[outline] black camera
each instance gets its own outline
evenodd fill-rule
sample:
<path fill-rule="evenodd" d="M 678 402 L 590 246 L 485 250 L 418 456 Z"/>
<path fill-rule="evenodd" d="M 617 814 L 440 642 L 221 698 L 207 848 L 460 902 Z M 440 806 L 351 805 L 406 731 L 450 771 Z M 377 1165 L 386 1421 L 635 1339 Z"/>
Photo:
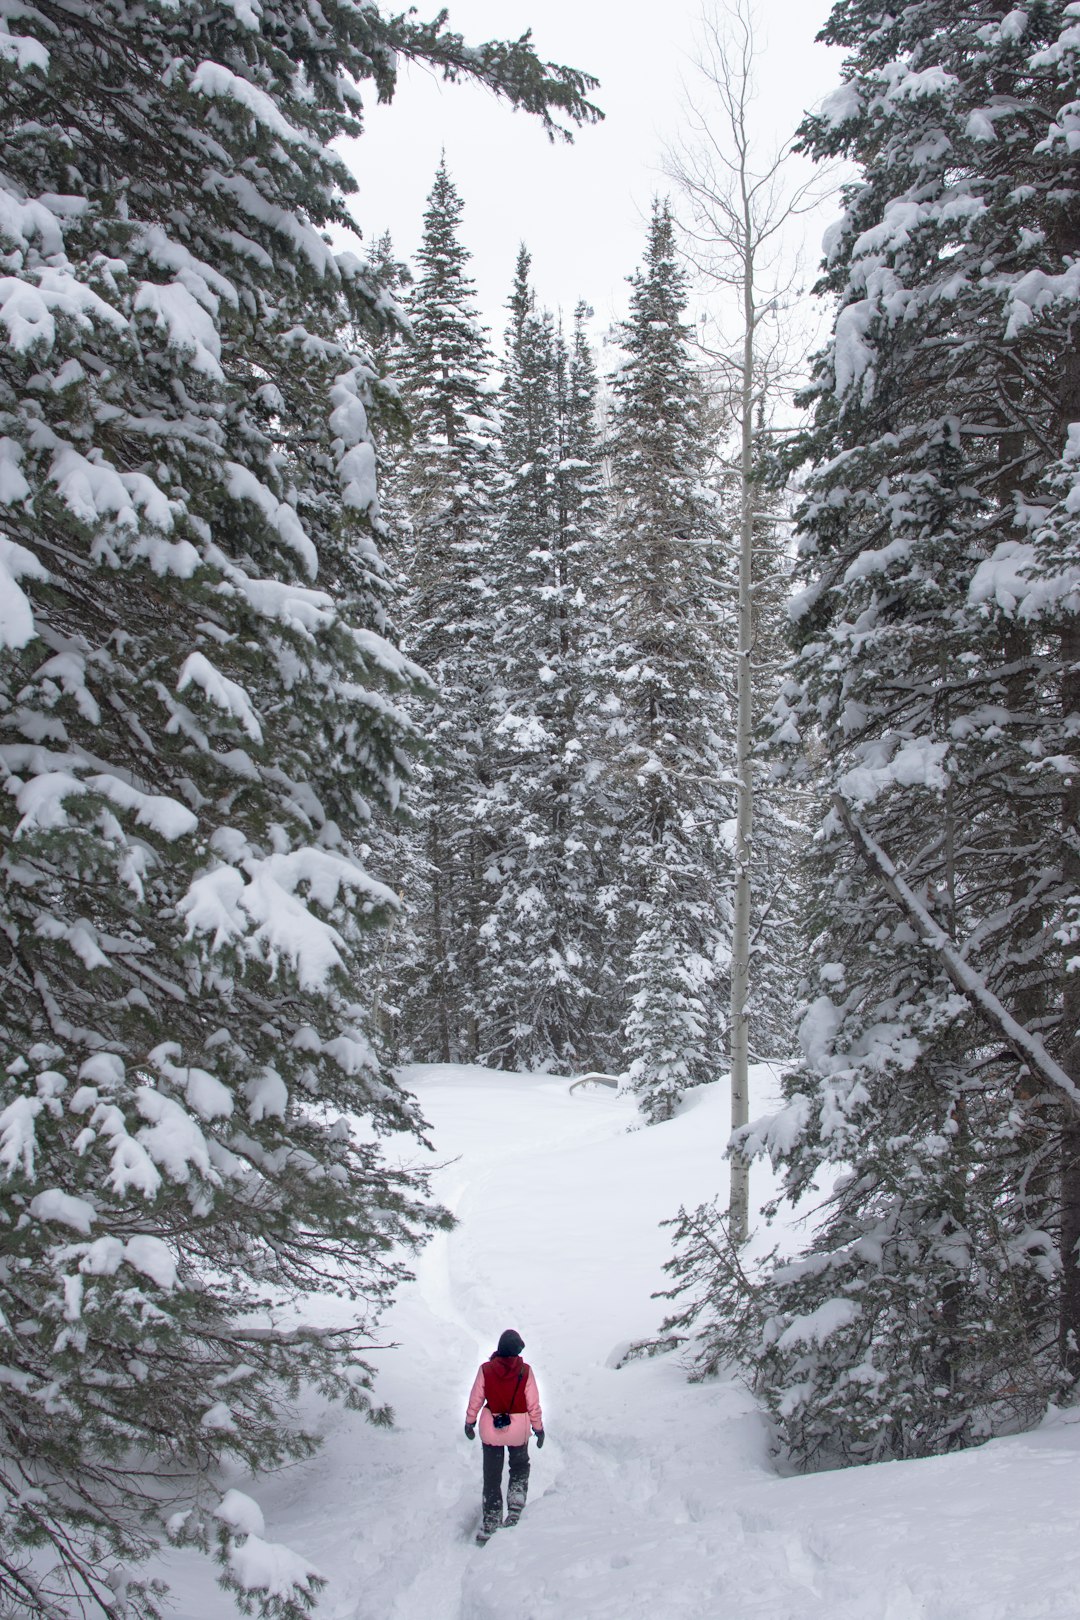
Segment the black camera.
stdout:
<path fill-rule="evenodd" d="M 495 1429 L 501 1430 L 510 1426 L 511 1418 L 509 1413 L 501 1413 L 493 1415 L 493 1425 Z"/>

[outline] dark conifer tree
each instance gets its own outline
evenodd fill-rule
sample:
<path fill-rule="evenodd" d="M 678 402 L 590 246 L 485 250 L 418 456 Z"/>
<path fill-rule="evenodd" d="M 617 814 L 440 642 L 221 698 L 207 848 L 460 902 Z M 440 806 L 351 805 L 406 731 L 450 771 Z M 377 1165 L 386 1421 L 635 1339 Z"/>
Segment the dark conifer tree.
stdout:
<path fill-rule="evenodd" d="M 610 924 L 609 889 L 616 862 L 605 761 L 607 647 L 612 622 L 607 607 L 611 555 L 610 502 L 603 475 L 596 364 L 586 328 L 593 310 L 579 302 L 569 343 L 559 348 L 558 389 L 559 456 L 556 472 L 557 532 L 563 619 L 562 636 L 567 648 L 568 723 L 565 753 L 568 782 L 568 822 L 565 843 L 568 884 L 566 904 L 580 956 L 581 1001 L 574 1049 L 580 1066 L 606 1070 L 619 1068 L 618 1017 L 622 973 Z"/>
<path fill-rule="evenodd" d="M 986 0 L 962 11 L 939 0 L 882 8 L 863 0 L 836 5 L 824 37 L 848 50 L 845 84 L 805 126 L 805 143 L 818 156 L 846 155 L 862 168 L 830 243 L 823 287 L 840 302 L 832 339 L 816 368 L 813 427 L 801 452 L 811 469 L 800 514 L 802 591 L 795 604 L 796 670 L 777 719 L 786 741 L 804 735 L 803 772 L 818 760 L 828 812 L 813 846 L 815 983 L 784 1113 L 750 1132 L 783 1165 L 792 1197 L 839 1176 L 808 1254 L 768 1277 L 744 1351 L 791 1450 L 803 1462 L 931 1453 L 1037 1417 L 1054 1393 L 1073 1388 L 1080 1360 L 1079 977 L 1070 971 L 1077 888 L 1078 587 L 1075 416 L 1080 412 L 1076 160 L 1068 150 L 1080 38 L 1064 0 L 1017 8 Z"/>
<path fill-rule="evenodd" d="M 415 876 L 410 898 L 411 927 L 401 932 L 394 958 L 404 1046 L 416 1057 L 446 1061 L 476 1058 L 481 1010 L 488 998 L 480 976 L 487 834 L 484 815 L 490 784 L 490 747 L 486 728 L 491 656 L 491 554 L 498 470 L 498 419 L 491 379 L 492 359 L 467 267 L 471 256 L 460 237 L 463 203 L 442 159 L 426 209 L 415 283 L 407 301 L 413 331 L 400 360 L 402 394 L 412 433 L 392 480 L 402 516 L 405 588 L 402 612 L 405 644 L 430 678 L 435 694 L 419 719 L 430 745 L 414 813 L 421 832 L 406 839 Z"/>
<path fill-rule="evenodd" d="M 655 203 L 644 263 L 632 280 L 631 313 L 621 332 L 627 360 L 615 377 L 612 437 L 614 517 L 609 592 L 607 739 L 610 812 L 619 833 L 609 896 L 620 956 L 627 966 L 627 992 L 621 1012 L 621 1045 L 644 1110 L 653 1120 L 669 1116 L 684 1087 L 713 1078 L 724 1044 L 730 951 L 730 858 L 723 831 L 731 816 L 730 728 L 718 660 L 722 582 L 713 544 L 720 516 L 707 483 L 710 455 L 704 396 L 688 348 L 686 277 L 678 261 L 670 206 Z"/>
<path fill-rule="evenodd" d="M 302 1560 L 261 1542 L 258 1513 L 216 1504 L 212 1470 L 225 1457 L 250 1470 L 310 1452 L 316 1437 L 289 1423 L 288 1400 L 302 1377 L 362 1408 L 370 1402 L 364 1351 L 413 1241 L 432 1221 L 420 1176 L 385 1161 L 377 1134 L 421 1129 L 416 1110 L 372 1052 L 367 934 L 396 908 L 393 893 L 365 869 L 358 843 L 374 818 L 393 813 L 408 775 L 413 730 L 394 699 L 415 673 L 387 639 L 371 415 L 379 403 L 370 343 L 382 324 L 385 300 L 371 266 L 328 245 L 329 228 L 348 228 L 349 176 L 330 143 L 359 131 L 359 80 L 390 96 L 398 53 L 480 81 L 542 115 L 590 116 L 582 77 L 538 63 L 527 41 L 470 48 L 444 27 L 349 4 L 52 7 L 26 0 L 0 54 L 0 503 L 0 761 L 0 1153 L 5 1241 L 0 1310 L 9 1327 L 0 1404 L 0 1608 L 36 1620 L 157 1615 L 160 1597 L 137 1574 L 163 1530 L 218 1552 L 224 1581 L 247 1605 L 289 1620 L 310 1606 L 320 1582 Z M 356 1313 L 339 1331 L 286 1326 L 301 1294 L 350 1296 Z"/>
<path fill-rule="evenodd" d="M 579 733 L 581 626 L 587 606 L 577 580 L 590 544 L 596 481 L 595 440 L 587 420 L 596 393 L 578 340 L 573 363 L 550 315 L 538 312 L 529 279 L 530 258 L 522 247 L 512 293 L 502 405 L 503 486 L 494 575 L 496 597 L 494 678 L 491 691 L 494 777 L 489 820 L 492 839 L 485 975 L 492 1021 L 486 1049 L 507 1067 L 576 1066 L 584 1056 L 588 990 L 581 930 L 589 876 L 581 830 L 584 753 Z M 572 437 L 581 455 L 564 454 L 566 435 Z"/>

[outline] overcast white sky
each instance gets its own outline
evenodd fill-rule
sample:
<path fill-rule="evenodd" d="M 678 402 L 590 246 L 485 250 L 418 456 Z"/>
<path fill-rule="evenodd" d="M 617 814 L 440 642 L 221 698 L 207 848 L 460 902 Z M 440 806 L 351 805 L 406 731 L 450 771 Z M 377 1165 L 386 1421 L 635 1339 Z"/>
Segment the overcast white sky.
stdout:
<path fill-rule="evenodd" d="M 424 207 L 442 147 L 465 203 L 464 240 L 470 249 L 484 318 L 500 334 L 518 245 L 524 239 L 532 253 L 539 301 L 569 315 L 580 296 L 595 306 L 600 331 L 624 312 L 627 277 L 639 260 L 651 196 L 670 189 L 660 169 L 663 147 L 679 127 L 681 80 L 692 74 L 693 38 L 704 0 L 447 0 L 451 23 L 471 42 L 518 36 L 530 27 L 541 57 L 591 71 L 601 82 L 594 98 L 607 114 L 604 123 L 577 131 L 573 145 L 550 144 L 536 121 L 469 85 L 444 85 L 427 72 L 405 69 L 393 104 L 368 110 L 366 135 L 345 149 L 360 188 L 352 207 L 368 241 L 389 228 L 400 256 L 410 256 L 418 244 Z M 802 113 L 837 84 L 841 54 L 813 42 L 830 9 L 829 0 L 758 0 L 759 38 L 763 41 L 757 123 L 767 136 L 788 134 Z M 810 257 L 816 258 L 822 220 L 811 225 Z M 437 0 L 418 6 L 423 16 L 437 10 Z"/>

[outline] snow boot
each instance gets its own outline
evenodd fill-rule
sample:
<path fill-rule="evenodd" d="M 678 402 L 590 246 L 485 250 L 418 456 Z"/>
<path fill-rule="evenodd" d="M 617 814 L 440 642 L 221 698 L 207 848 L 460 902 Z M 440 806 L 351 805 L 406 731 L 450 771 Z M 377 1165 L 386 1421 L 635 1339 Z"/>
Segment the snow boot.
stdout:
<path fill-rule="evenodd" d="M 515 1525 L 519 1522 L 526 1502 L 527 1490 L 527 1479 L 523 1480 L 515 1480 L 510 1483 L 507 1495 L 507 1515 L 504 1522 L 505 1527 L 510 1527 Z"/>
<path fill-rule="evenodd" d="M 497 1529 L 502 1527 L 501 1502 L 495 1515 L 485 1510 L 481 1525 L 475 1536 L 476 1544 L 482 1546 L 487 1542 Z"/>

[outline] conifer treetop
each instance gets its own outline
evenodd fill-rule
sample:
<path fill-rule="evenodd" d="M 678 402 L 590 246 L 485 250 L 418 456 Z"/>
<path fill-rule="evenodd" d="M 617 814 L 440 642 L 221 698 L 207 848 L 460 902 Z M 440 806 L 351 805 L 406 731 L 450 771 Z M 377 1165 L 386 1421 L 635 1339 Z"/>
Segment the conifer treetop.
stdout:
<path fill-rule="evenodd" d="M 494 432 L 493 405 L 489 377 L 492 361 L 485 327 L 479 322 L 474 285 L 467 268 L 472 255 L 460 236 L 464 203 L 451 177 L 443 153 L 425 209 L 423 237 L 416 256 L 418 271 L 407 301 L 413 330 L 402 360 L 402 381 L 412 415 L 412 432 L 417 446 L 435 441 L 457 453 L 464 453 L 472 440 L 490 439 Z"/>

